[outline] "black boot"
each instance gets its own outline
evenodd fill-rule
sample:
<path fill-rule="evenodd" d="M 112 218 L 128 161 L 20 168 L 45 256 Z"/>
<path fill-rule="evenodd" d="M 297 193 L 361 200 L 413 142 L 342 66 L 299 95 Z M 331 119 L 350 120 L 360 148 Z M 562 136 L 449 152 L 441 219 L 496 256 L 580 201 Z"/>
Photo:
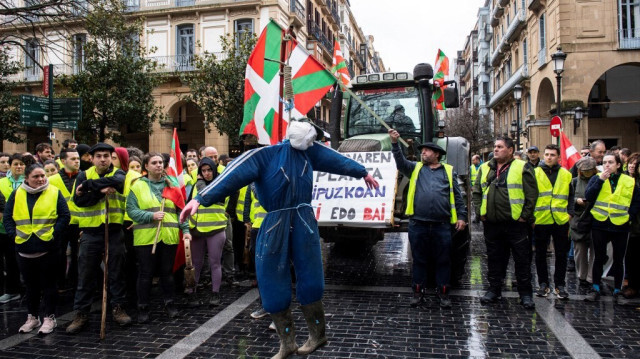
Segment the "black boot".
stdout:
<path fill-rule="evenodd" d="M 147 305 L 139 305 L 138 308 L 138 322 L 141 323 L 147 323 L 149 320 L 149 310 Z"/>
<path fill-rule="evenodd" d="M 173 301 L 166 301 L 164 307 L 170 319 L 171 317 L 172 319 L 178 316 L 178 310 L 174 305 Z"/>
<path fill-rule="evenodd" d="M 445 308 L 451 308 L 451 300 L 448 293 L 450 289 L 446 286 L 440 286 L 442 287 L 438 288 L 437 294 L 439 301 L 440 307 Z"/>
<path fill-rule="evenodd" d="M 307 305 L 301 306 L 302 311 L 309 330 L 309 337 L 302 347 L 298 349 L 297 353 L 301 355 L 306 355 L 311 353 L 319 347 L 324 345 L 328 342 L 325 333 L 325 315 L 322 301 L 317 301 Z"/>
<path fill-rule="evenodd" d="M 275 325 L 280 341 L 280 347 L 279 352 L 271 359 L 283 359 L 293 354 L 297 352 L 298 348 L 295 342 L 295 333 L 294 324 L 290 308 L 285 310 L 271 315 L 273 321 Z"/>
<path fill-rule="evenodd" d="M 411 307 L 415 307 L 419 305 L 423 300 L 424 295 L 423 293 L 422 286 L 418 284 L 416 284 L 413 289 L 414 289 L 413 297 L 411 298 L 410 305 Z"/>

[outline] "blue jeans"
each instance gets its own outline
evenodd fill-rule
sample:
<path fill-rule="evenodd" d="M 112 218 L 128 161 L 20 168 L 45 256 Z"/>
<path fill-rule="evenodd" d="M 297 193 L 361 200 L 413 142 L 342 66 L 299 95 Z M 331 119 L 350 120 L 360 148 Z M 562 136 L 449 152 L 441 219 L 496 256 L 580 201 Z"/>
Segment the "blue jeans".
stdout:
<path fill-rule="evenodd" d="M 93 296 L 98 280 L 98 273 L 103 257 L 105 246 L 104 234 L 98 235 L 84 232 L 79 241 L 78 274 L 78 285 L 74 302 L 74 310 L 77 310 L 88 313 L 92 304 Z M 111 305 L 124 305 L 126 302 L 125 293 L 126 295 L 124 272 L 125 249 L 122 230 L 113 230 L 109 227 L 108 277 L 108 291 Z"/>
<path fill-rule="evenodd" d="M 427 281 L 427 270 L 429 266 L 435 264 L 436 282 L 437 286 L 440 287 L 449 285 L 451 269 L 450 255 L 452 242 L 451 229 L 451 225 L 448 223 L 425 222 L 416 220 L 410 220 L 408 231 L 409 242 L 411 246 L 413 263 L 412 268 L 412 284 L 414 288 L 418 285 L 422 288 Z"/>

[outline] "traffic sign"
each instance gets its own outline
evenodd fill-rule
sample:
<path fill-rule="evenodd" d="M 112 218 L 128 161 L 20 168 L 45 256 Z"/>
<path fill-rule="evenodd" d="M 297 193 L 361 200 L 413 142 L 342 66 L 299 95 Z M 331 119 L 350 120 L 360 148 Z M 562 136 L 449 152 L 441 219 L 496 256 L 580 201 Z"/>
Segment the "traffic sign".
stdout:
<path fill-rule="evenodd" d="M 52 102 L 52 123 L 53 127 L 66 130 L 76 130 L 82 115 L 82 102 L 80 98 L 55 98 Z M 27 95 L 20 95 L 20 121 L 21 125 L 29 127 L 49 127 L 49 99 L 45 97 L 39 97 Z"/>
<path fill-rule="evenodd" d="M 551 119 L 550 126 L 550 131 L 552 136 L 555 137 L 559 137 L 562 126 L 562 121 L 560 117 L 559 116 L 555 116 Z"/>

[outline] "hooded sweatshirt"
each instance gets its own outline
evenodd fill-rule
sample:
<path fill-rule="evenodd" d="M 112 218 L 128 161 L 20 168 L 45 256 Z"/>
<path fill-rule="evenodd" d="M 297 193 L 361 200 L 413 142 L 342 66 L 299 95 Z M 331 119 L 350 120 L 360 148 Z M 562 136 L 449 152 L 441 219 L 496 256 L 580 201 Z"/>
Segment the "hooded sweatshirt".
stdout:
<path fill-rule="evenodd" d="M 199 193 L 219 176 L 215 162 L 211 159 L 205 156 L 200 162 L 198 167 L 197 172 L 200 178 L 197 181 L 189 197 L 193 199 L 196 189 Z M 213 177 L 210 181 L 206 181 L 202 173 L 202 166 L 208 165 L 213 171 Z M 209 236 L 213 235 L 225 230 L 224 228 L 205 233 Z M 197 227 L 192 229 L 195 236 L 196 236 L 202 232 L 199 232 Z M 224 205 L 224 203 L 220 202 L 219 205 Z"/>

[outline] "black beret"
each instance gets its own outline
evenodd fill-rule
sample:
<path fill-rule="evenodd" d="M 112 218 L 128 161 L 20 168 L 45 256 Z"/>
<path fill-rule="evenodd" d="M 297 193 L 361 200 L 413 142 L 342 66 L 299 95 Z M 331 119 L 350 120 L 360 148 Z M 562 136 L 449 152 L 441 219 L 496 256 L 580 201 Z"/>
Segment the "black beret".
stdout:
<path fill-rule="evenodd" d="M 434 143 L 430 142 L 427 142 L 422 144 L 417 147 L 420 152 L 423 148 L 428 148 L 438 152 L 442 155 L 446 155 L 446 151 L 441 147 Z"/>

